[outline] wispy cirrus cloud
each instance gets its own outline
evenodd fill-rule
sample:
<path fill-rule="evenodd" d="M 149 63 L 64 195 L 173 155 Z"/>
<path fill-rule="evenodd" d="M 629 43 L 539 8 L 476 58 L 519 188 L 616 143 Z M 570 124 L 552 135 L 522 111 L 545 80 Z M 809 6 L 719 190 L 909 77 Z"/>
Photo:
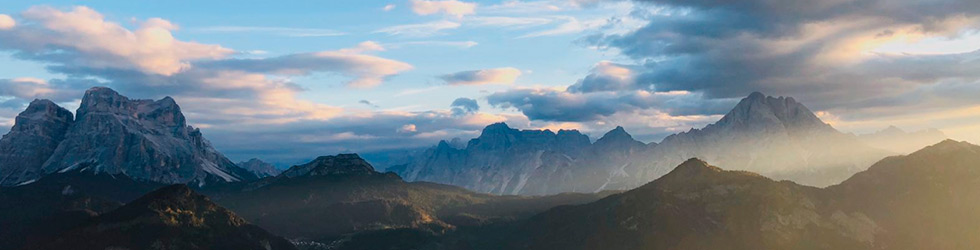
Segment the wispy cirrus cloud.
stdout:
<path fill-rule="evenodd" d="M 432 41 L 413 41 L 390 43 L 384 44 L 385 47 L 394 48 L 400 48 L 408 46 L 441 46 L 463 48 L 470 48 L 478 45 L 480 43 L 473 41 L 440 41 L 434 40 Z"/>
<path fill-rule="evenodd" d="M 519 36 L 518 38 L 527 38 L 562 35 L 575 34 L 581 33 L 585 31 L 598 29 L 608 24 L 609 20 L 606 18 L 601 18 L 585 20 L 579 20 L 578 18 L 569 16 L 556 17 L 564 22 L 550 29 L 533 32 Z"/>
<path fill-rule="evenodd" d="M 419 15 L 429 15 L 441 13 L 448 15 L 455 16 L 460 18 L 466 15 L 470 15 L 475 13 L 477 7 L 476 3 L 453 0 L 438 0 L 434 1 L 428 0 L 411 0 L 410 2 L 412 11 Z"/>
<path fill-rule="evenodd" d="M 435 35 L 445 30 L 455 29 L 460 27 L 461 23 L 443 20 L 441 21 L 437 21 L 425 23 L 400 25 L 387 27 L 376 30 L 374 33 L 385 33 L 391 35 L 395 35 L 413 37 L 425 37 Z"/>
<path fill-rule="evenodd" d="M 529 28 L 548 24 L 552 23 L 555 19 L 542 17 L 521 17 L 499 16 L 475 16 L 466 19 L 466 24 L 475 26 L 494 27 L 521 28 Z"/>
<path fill-rule="evenodd" d="M 484 69 L 480 70 L 464 71 L 440 76 L 440 78 L 450 85 L 473 85 L 496 84 L 513 84 L 522 73 L 520 70 L 512 67 L 506 67 L 504 68 Z"/>
<path fill-rule="evenodd" d="M 341 36 L 347 35 L 347 33 L 328 29 L 306 28 L 284 27 L 254 26 L 208 26 L 204 27 L 199 27 L 188 29 L 192 32 L 209 33 L 242 33 L 265 34 L 294 37 L 318 37 Z"/>

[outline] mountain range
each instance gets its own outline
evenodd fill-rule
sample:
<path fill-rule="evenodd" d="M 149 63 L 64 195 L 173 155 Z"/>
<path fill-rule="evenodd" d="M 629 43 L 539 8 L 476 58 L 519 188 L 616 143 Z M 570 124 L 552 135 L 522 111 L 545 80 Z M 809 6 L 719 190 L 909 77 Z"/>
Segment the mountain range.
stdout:
<path fill-rule="evenodd" d="M 621 127 L 616 127 L 592 143 L 586 135 L 574 130 L 561 130 L 556 133 L 548 130 L 517 130 L 500 123 L 487 126 L 478 137 L 471 140 L 464 146 L 454 146 L 445 141 L 410 158 L 406 163 L 388 168 L 411 181 L 428 181 L 465 187 L 472 190 L 494 194 L 533 195 L 635 188 L 666 174 L 675 166 L 690 158 L 698 158 L 734 169 L 753 171 L 768 177 L 821 187 L 837 183 L 888 155 L 910 152 L 912 147 L 918 148 L 940 141 L 946 137 L 936 130 L 918 134 L 910 144 L 907 134 L 891 133 L 864 136 L 842 133 L 822 121 L 804 105 L 788 97 L 772 97 L 756 92 L 743 99 L 719 121 L 702 128 L 668 136 L 659 143 L 645 144 L 636 140 Z M 870 145 L 893 145 L 885 148 L 901 152 L 895 152 Z"/>
<path fill-rule="evenodd" d="M 594 141 L 577 131 L 516 130 L 502 123 L 489 125 L 476 140 L 444 142 L 383 173 L 355 153 L 323 156 L 280 172 L 257 158 L 236 165 L 212 148 L 199 131 L 187 125 L 174 99 L 131 100 L 103 87 L 88 90 L 75 116 L 52 102 L 38 99 L 19 115 L 13 129 L 0 140 L 0 175 L 5 184 L 0 190 L 0 249 L 613 249 L 973 249 L 980 245 L 980 218 L 980 146 L 948 139 L 902 156 L 869 145 L 886 143 L 901 151 L 943 136 L 937 131 L 907 133 L 894 127 L 872 135 L 845 134 L 834 129 L 792 98 L 749 95 L 717 123 L 666 138 L 660 143 L 643 144 L 619 126 Z M 891 136 L 915 137 L 911 140 L 890 140 Z M 432 178 L 447 184 L 419 181 Z M 668 162 L 687 157 L 671 167 Z"/>

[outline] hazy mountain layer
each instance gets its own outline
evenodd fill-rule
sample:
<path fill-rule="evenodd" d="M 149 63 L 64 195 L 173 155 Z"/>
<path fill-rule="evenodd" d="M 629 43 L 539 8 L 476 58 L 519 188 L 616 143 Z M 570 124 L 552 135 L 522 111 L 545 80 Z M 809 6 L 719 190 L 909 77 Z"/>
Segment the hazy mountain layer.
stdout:
<path fill-rule="evenodd" d="M 859 139 L 866 144 L 873 147 L 883 149 L 900 154 L 908 154 L 927 146 L 935 144 L 948 138 L 944 133 L 936 129 L 928 129 L 911 132 L 907 132 L 895 126 L 891 126 L 875 133 L 859 135 Z"/>
<path fill-rule="evenodd" d="M 766 96 L 760 93 L 754 93 L 743 100 L 719 121 L 704 128 L 668 136 L 659 144 L 644 144 L 635 140 L 619 126 L 592 143 L 577 131 L 563 130 L 559 132 L 511 129 L 504 124 L 494 124 L 485 128 L 479 137 L 470 141 L 464 148 L 454 147 L 444 142 L 416 156 L 409 163 L 391 168 L 409 180 L 422 180 L 461 186 L 476 191 L 497 194 L 551 194 L 563 192 L 593 192 L 601 190 L 634 188 L 660 177 L 685 160 L 696 157 L 734 169 L 754 171 L 772 178 L 792 180 L 805 185 L 825 186 L 837 183 L 886 156 L 890 152 L 866 146 L 856 136 L 842 133 L 822 121 L 804 106 L 791 98 Z"/>
<path fill-rule="evenodd" d="M 752 171 L 777 180 L 791 180 L 800 184 L 821 187 L 839 183 L 853 174 L 865 169 L 873 163 L 891 154 L 887 151 L 870 147 L 862 143 L 856 136 L 842 133 L 822 121 L 803 105 L 788 97 L 769 97 L 757 92 L 742 100 L 720 120 L 703 128 L 668 136 L 659 145 L 632 157 L 630 165 L 624 169 L 625 174 L 620 176 L 626 188 L 638 186 L 662 176 L 675 166 L 690 158 L 698 158 L 734 170 Z"/>
<path fill-rule="evenodd" d="M 838 185 L 823 189 L 805 187 L 789 182 L 777 182 L 748 172 L 724 171 L 696 160 L 686 162 L 664 177 L 634 190 L 586 205 L 557 208 L 534 217 L 517 233 L 514 247 L 518 249 L 973 249 L 980 244 L 977 225 L 980 221 L 980 180 L 980 147 L 963 142 L 946 141 L 905 156 L 889 157 Z"/>
<path fill-rule="evenodd" d="M 606 194 L 571 194 L 543 197 L 496 196 L 477 193 L 453 186 L 422 182 L 408 183 L 393 173 L 381 173 L 374 171 L 372 166 L 355 154 L 343 154 L 335 156 L 324 156 L 306 164 L 294 166 L 279 176 L 246 183 L 234 183 L 224 187 L 217 186 L 207 192 L 220 204 L 230 209 L 250 221 L 274 233 L 294 239 L 311 240 L 329 243 L 338 238 L 351 233 L 402 228 L 429 235 L 436 235 L 451 231 L 461 226 L 474 226 L 497 221 L 505 221 L 524 218 L 558 205 L 579 204 L 596 200 Z"/>
<path fill-rule="evenodd" d="M 979 245 L 980 200 L 980 146 L 948 140 L 905 156 L 895 156 L 884 159 L 840 184 L 825 188 L 803 186 L 789 181 L 778 181 L 747 171 L 722 170 L 697 159 L 690 159 L 660 178 L 633 190 L 613 195 L 588 204 L 556 207 L 524 221 L 484 227 L 478 230 L 465 230 L 441 237 L 421 237 L 398 231 L 352 238 L 351 249 L 562 249 L 570 250 L 685 249 L 781 250 L 800 249 L 974 249 Z"/>

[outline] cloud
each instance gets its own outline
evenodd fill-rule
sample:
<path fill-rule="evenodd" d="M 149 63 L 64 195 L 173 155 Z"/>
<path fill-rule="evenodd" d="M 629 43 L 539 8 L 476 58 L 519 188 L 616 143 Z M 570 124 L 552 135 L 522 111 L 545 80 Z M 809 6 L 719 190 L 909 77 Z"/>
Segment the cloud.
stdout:
<path fill-rule="evenodd" d="M 709 115 L 726 113 L 734 104 L 735 100 L 703 100 L 699 94 L 683 92 L 655 92 L 639 91 L 615 92 L 573 93 L 557 89 L 529 88 L 527 89 L 515 89 L 494 93 L 487 97 L 489 103 L 496 107 L 517 109 L 532 120 L 568 122 L 576 122 L 599 121 L 618 113 L 628 113 L 633 111 L 650 109 L 657 110 L 673 115 Z"/>
<path fill-rule="evenodd" d="M 410 0 L 412 11 L 419 15 L 429 15 L 441 13 L 448 15 L 455 16 L 460 18 L 466 15 L 474 14 L 477 6 L 478 5 L 475 3 L 466 2 L 455 0 L 433 1 L 423 0 Z"/>
<path fill-rule="evenodd" d="M 56 102 L 69 102 L 77 100 L 81 97 L 81 93 L 91 85 L 97 84 L 97 82 L 90 80 L 73 79 L 69 80 L 57 80 L 50 82 L 43 79 L 28 77 L 5 79 L 0 79 L 0 96 L 11 97 L 16 99 L 6 100 L 5 106 L 11 106 L 14 108 L 19 108 L 34 99 L 49 99 Z"/>
<path fill-rule="evenodd" d="M 451 85 L 473 85 L 496 84 L 513 84 L 520 75 L 522 74 L 520 70 L 512 67 L 507 67 L 505 68 L 500 68 L 479 70 L 465 71 L 455 73 L 441 76 L 439 77 Z"/>
<path fill-rule="evenodd" d="M 454 116 L 461 116 L 477 112 L 480 108 L 476 100 L 468 98 L 458 98 L 452 102 L 450 106 L 452 112 Z"/>
<path fill-rule="evenodd" d="M 382 9 L 385 11 L 390 11 L 395 9 L 396 7 L 396 5 L 394 4 L 389 4 L 385 5 Z"/>
<path fill-rule="evenodd" d="M 952 39 L 977 28 L 980 18 L 980 3 L 973 1 L 818 1 L 799 2 L 742 0 L 738 1 L 692 1 L 650 0 L 641 2 L 664 6 L 676 11 L 671 15 L 649 15 L 650 20 L 644 27 L 625 34 L 608 35 L 596 40 L 598 46 L 613 48 L 638 62 L 635 89 L 677 90 L 703 92 L 707 98 L 729 98 L 743 96 L 753 91 L 795 96 L 820 108 L 827 108 L 847 102 L 892 95 L 913 90 L 917 85 L 934 83 L 936 79 L 920 80 L 895 78 L 874 70 L 882 63 L 905 61 L 925 64 L 940 63 L 935 61 L 927 62 L 917 55 L 885 55 L 870 52 L 880 45 L 900 40 L 945 37 Z M 945 79 L 964 75 L 944 75 Z M 896 70 L 887 74 L 902 74 Z"/>
<path fill-rule="evenodd" d="M 85 89 L 94 86 L 109 86 L 126 95 L 137 98 L 159 98 L 171 95 L 182 105 L 187 116 L 198 125 L 204 127 L 219 127 L 230 124 L 280 124 L 309 120 L 326 120 L 344 114 L 344 109 L 298 98 L 305 88 L 291 81 L 289 77 L 319 73 L 333 73 L 351 77 L 348 86 L 359 87 L 375 86 L 390 77 L 412 68 L 409 64 L 369 54 L 385 50 L 383 46 L 374 42 L 364 42 L 352 48 L 285 55 L 275 57 L 243 59 L 226 57 L 242 53 L 217 45 L 188 42 L 175 38 L 172 33 L 178 27 L 167 20 L 153 18 L 138 22 L 134 30 L 130 30 L 117 23 L 106 20 L 101 14 L 87 7 L 75 7 L 66 12 L 49 7 L 33 7 L 20 14 L 25 21 L 8 30 L 0 30 L 0 50 L 12 52 L 14 58 L 43 63 L 48 71 L 65 78 L 44 80 L 24 78 L 0 80 L 0 94 L 6 101 L 8 107 L 24 104 L 34 98 L 48 98 L 60 102 L 76 101 Z"/>
<path fill-rule="evenodd" d="M 367 153 L 389 150 L 400 150 L 430 147 L 440 140 L 457 137 L 470 138 L 476 137 L 484 126 L 496 122 L 504 122 L 518 126 L 530 126 L 530 122 L 520 115 L 504 115 L 481 113 L 474 113 L 458 117 L 448 110 L 434 110 L 419 112 L 381 111 L 368 113 L 341 115 L 325 121 L 307 120 L 271 126 L 267 125 L 245 124 L 234 126 L 215 127 L 207 130 L 207 135 L 219 150 L 233 159 L 245 159 L 259 155 L 272 161 L 295 163 L 321 155 L 349 152 Z"/>
<path fill-rule="evenodd" d="M 475 16 L 466 19 L 467 24 L 471 24 L 475 26 L 497 27 L 526 28 L 544 25 L 552 23 L 554 21 L 552 18 L 534 17 L 518 17 L 496 16 Z"/>
<path fill-rule="evenodd" d="M 478 45 L 480 43 L 473 41 L 411 41 L 407 42 L 389 43 L 384 45 L 387 47 L 394 48 L 401 48 L 405 46 L 442 46 L 464 48 L 470 48 Z"/>
<path fill-rule="evenodd" d="M 570 17 L 559 17 L 565 21 L 565 22 L 551 29 L 531 33 L 520 36 L 517 38 L 529 38 L 547 36 L 555 36 L 560 35 L 575 34 L 590 30 L 597 29 L 608 24 L 609 20 L 603 18 L 581 21 L 577 18 L 568 16 Z"/>
<path fill-rule="evenodd" d="M 204 27 L 193 28 L 189 31 L 205 33 L 263 33 L 281 36 L 300 37 L 318 37 L 341 36 L 346 35 L 346 33 L 328 29 L 305 28 L 283 27 L 253 26 L 208 26 Z"/>
<path fill-rule="evenodd" d="M 353 87 L 373 87 L 379 85 L 387 78 L 413 68 L 410 64 L 398 61 L 360 53 L 384 50 L 382 46 L 373 42 L 364 42 L 353 48 L 330 51 L 307 53 L 293 54 L 270 58 L 250 59 L 227 59 L 200 63 L 200 66 L 212 69 L 235 70 L 266 74 L 291 75 L 305 75 L 315 72 L 335 72 L 355 78 L 346 84 Z"/>
<path fill-rule="evenodd" d="M 0 14 L 0 30 L 5 30 L 13 28 L 16 24 L 16 22 L 11 16 L 3 14 Z"/>
<path fill-rule="evenodd" d="M 425 37 L 434 35 L 444 30 L 455 29 L 461 26 L 461 23 L 443 20 L 444 21 L 439 21 L 424 23 L 400 25 L 388 27 L 376 30 L 374 33 L 386 33 L 390 35 L 396 35 L 414 37 Z"/>
<path fill-rule="evenodd" d="M 379 106 L 372 102 L 367 100 L 359 100 L 358 103 L 366 105 L 373 108 L 378 108 Z"/>
<path fill-rule="evenodd" d="M 397 130 L 400 133 L 413 133 L 417 132 L 417 128 L 415 124 L 405 124 Z"/>
<path fill-rule="evenodd" d="M 90 68 L 129 68 L 152 74 L 171 75 L 190 67 L 190 61 L 205 59 L 220 59 L 232 54 L 233 50 L 216 45 L 180 41 L 174 38 L 172 32 L 178 27 L 164 19 L 152 18 L 139 22 L 137 30 L 129 30 L 116 23 L 105 21 L 101 14 L 87 7 L 75 7 L 70 11 L 63 11 L 50 7 L 43 6 L 31 8 L 21 14 L 26 22 L 0 33 L 0 48 L 18 51 L 17 57 L 46 60 L 73 61 L 84 61 Z M 61 53 L 51 53 L 54 51 L 65 51 Z"/>
<path fill-rule="evenodd" d="M 636 77 L 635 67 L 630 65 L 618 64 L 607 61 L 602 61 L 595 65 L 590 74 L 568 87 L 568 92 L 586 92 L 609 91 L 628 90 L 643 89 L 636 86 L 638 83 Z"/>

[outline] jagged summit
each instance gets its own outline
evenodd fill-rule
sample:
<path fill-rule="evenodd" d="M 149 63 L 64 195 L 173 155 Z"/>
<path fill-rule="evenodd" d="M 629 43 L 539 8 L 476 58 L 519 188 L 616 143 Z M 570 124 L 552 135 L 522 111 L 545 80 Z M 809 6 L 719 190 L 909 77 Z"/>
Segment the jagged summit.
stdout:
<path fill-rule="evenodd" d="M 611 130 L 606 133 L 595 142 L 598 143 L 608 141 L 633 141 L 633 137 L 621 126 L 618 126 L 612 130 Z"/>
<path fill-rule="evenodd" d="M 371 175 L 380 174 L 366 161 L 356 154 L 340 154 L 333 156 L 321 156 L 306 164 L 294 166 L 283 172 L 282 175 L 287 177 L 310 176 L 324 176 L 347 175 Z"/>
<path fill-rule="evenodd" d="M 237 163 L 238 166 L 243 168 L 251 172 L 260 178 L 267 177 L 275 176 L 282 172 L 282 171 L 277 168 L 273 165 L 265 162 L 257 158 L 253 158 L 249 160 Z"/>
<path fill-rule="evenodd" d="M 791 97 L 777 97 L 767 96 L 759 92 L 755 92 L 744 98 L 728 113 L 720 120 L 713 125 L 718 126 L 748 126 L 752 127 L 765 126 L 773 126 L 780 125 L 788 129 L 830 128 L 830 126 L 821 121 L 815 114 L 802 104 L 797 102 Z"/>
<path fill-rule="evenodd" d="M 36 100 L 17 118 L 17 124 L 0 143 L 0 185 L 10 185 L 20 182 L 34 180 L 45 174 L 70 171 L 84 171 L 96 173 L 123 174 L 132 178 L 170 184 L 179 183 L 191 183 L 202 185 L 209 183 L 247 180 L 256 179 L 255 175 L 237 166 L 214 149 L 198 129 L 188 126 L 179 106 L 173 98 L 166 97 L 159 100 L 148 100 L 130 99 L 109 88 L 103 87 L 94 87 L 85 92 L 80 106 L 74 116 L 68 111 L 47 100 Z M 11 164 L 1 163 L 13 158 L 19 169 L 14 169 Z"/>
<path fill-rule="evenodd" d="M 45 161 L 50 157 L 64 137 L 69 128 L 73 123 L 73 117 L 72 113 L 49 100 L 38 99 L 31 102 L 28 107 L 15 118 L 15 123 L 9 132 L 0 139 L 0 186 L 12 186 L 35 180 L 43 174 L 41 168 Z"/>

